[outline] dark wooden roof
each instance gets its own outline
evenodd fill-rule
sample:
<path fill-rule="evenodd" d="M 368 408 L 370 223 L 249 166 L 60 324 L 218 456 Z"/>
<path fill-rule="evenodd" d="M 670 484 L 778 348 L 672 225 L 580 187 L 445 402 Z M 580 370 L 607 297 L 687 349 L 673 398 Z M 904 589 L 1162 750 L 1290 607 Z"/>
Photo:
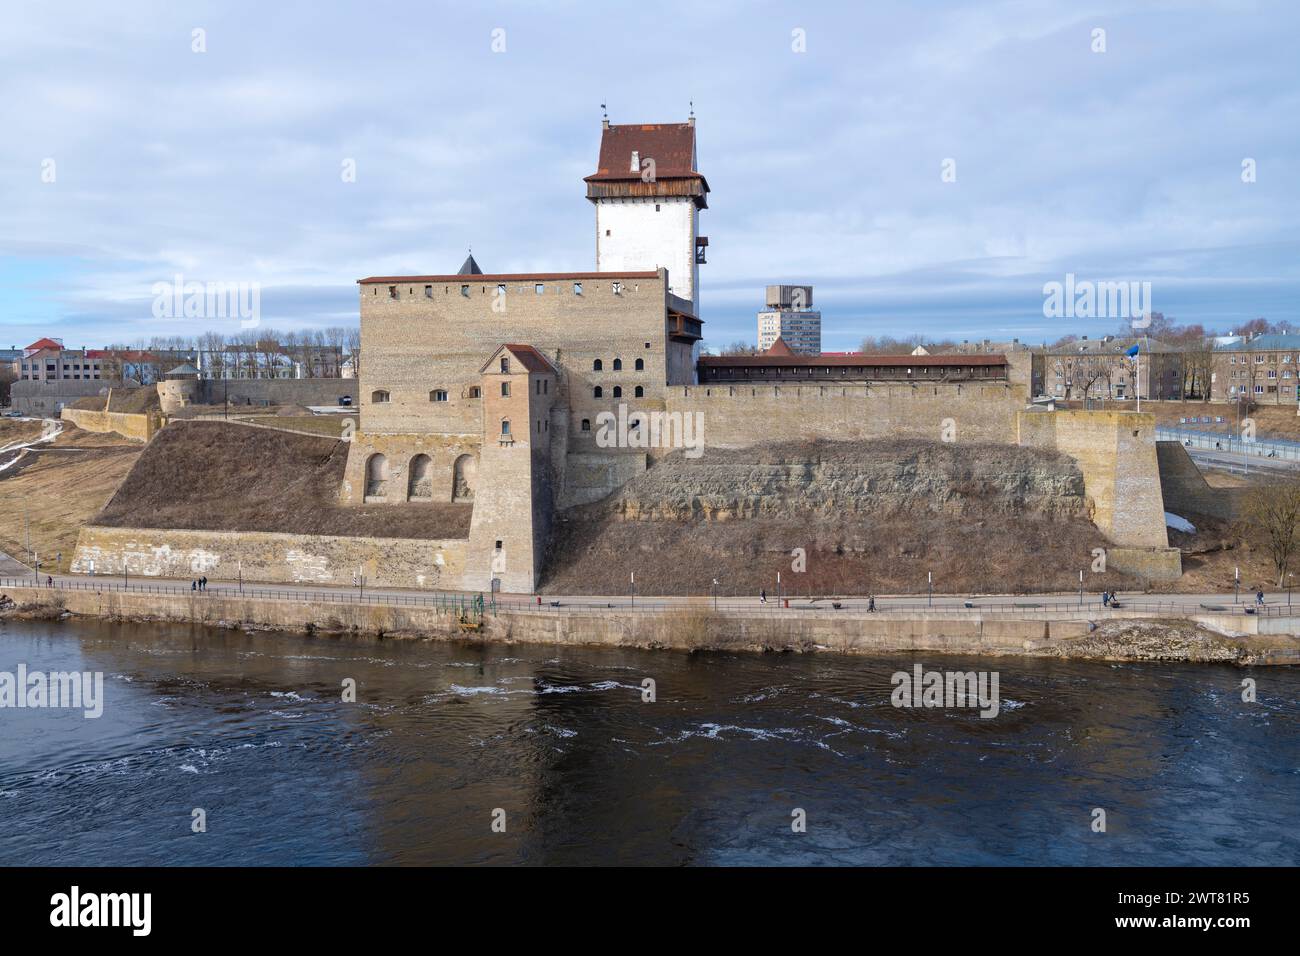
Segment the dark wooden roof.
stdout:
<path fill-rule="evenodd" d="M 640 160 L 650 159 L 654 161 L 655 178 L 659 180 L 687 178 L 704 180 L 696 168 L 695 129 L 692 123 L 675 124 L 641 124 L 613 125 L 603 128 L 597 172 L 584 178 L 586 182 L 629 180 L 641 180 L 641 168 L 633 171 L 631 167 L 631 154 L 636 151 Z"/>

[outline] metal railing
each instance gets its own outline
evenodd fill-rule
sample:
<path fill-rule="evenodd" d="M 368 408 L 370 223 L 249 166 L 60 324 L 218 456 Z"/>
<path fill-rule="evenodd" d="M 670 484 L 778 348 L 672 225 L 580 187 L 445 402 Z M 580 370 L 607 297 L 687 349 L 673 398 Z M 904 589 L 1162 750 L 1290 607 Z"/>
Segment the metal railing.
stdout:
<path fill-rule="evenodd" d="M 1210 432 L 1181 428 L 1157 427 L 1156 438 L 1161 441 L 1176 441 L 1188 447 L 1241 454 L 1267 459 L 1293 461 L 1300 461 L 1300 443 L 1279 439 L 1245 441 L 1229 432 Z"/>
<path fill-rule="evenodd" d="M 484 613 L 520 612 L 593 616 L 612 612 L 625 613 L 711 612 L 791 616 L 813 612 L 849 615 L 902 613 L 965 617 L 991 613 L 1020 615 L 1028 617 L 1057 614 L 1081 617 L 1111 612 L 1099 599 L 1087 597 L 1081 603 L 1062 594 L 1019 599 L 943 598 L 933 605 L 923 596 L 878 597 L 876 611 L 870 612 L 865 597 L 772 598 L 764 605 L 754 598 L 696 596 L 669 601 L 639 598 L 618 604 L 609 600 L 554 598 L 501 600 L 482 592 L 441 591 L 425 594 L 338 588 L 306 589 L 224 583 L 196 591 L 190 585 L 159 580 L 127 582 L 103 576 L 78 580 L 59 578 L 50 586 L 35 577 L 0 577 L 0 591 L 5 588 L 37 588 L 41 590 L 110 592 L 215 598 L 292 601 L 344 605 L 410 607 L 459 614 L 473 614 L 480 598 Z M 1300 614 L 1300 594 L 1293 611 L 1286 595 L 1275 595 L 1272 602 L 1259 607 L 1250 599 L 1209 603 L 1197 600 L 1121 598 L 1115 610 L 1157 614 L 1254 614 L 1265 617 L 1287 617 Z"/>

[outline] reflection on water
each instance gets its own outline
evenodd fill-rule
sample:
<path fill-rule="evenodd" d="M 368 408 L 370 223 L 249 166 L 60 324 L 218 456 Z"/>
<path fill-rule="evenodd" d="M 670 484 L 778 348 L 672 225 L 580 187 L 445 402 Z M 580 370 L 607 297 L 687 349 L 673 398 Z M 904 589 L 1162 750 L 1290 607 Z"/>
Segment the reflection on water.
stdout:
<path fill-rule="evenodd" d="M 398 864 L 441 863 L 825 864 L 1300 864 L 1300 729 L 1296 703 L 1300 671 L 1257 669 L 1259 704 L 1241 702 L 1239 670 L 1225 667 L 1072 663 L 1017 659 L 919 658 L 930 667 L 999 670 L 1003 709 L 990 721 L 971 711 L 898 710 L 889 705 L 890 675 L 916 660 L 650 652 L 607 649 L 368 642 L 80 621 L 65 623 L 0 622 L 0 669 L 103 670 L 106 704 L 99 721 L 71 711 L 0 709 L 0 864 Z M 1107 810 L 1107 833 L 1090 832 L 1092 808 Z M 807 833 L 791 832 L 792 809 L 807 811 Z M 191 812 L 202 807 L 208 832 L 191 833 Z M 346 678 L 357 681 L 357 704 L 340 700 Z M 642 703 L 641 681 L 656 681 L 657 702 Z M 495 808 L 506 811 L 506 833 L 491 832 Z"/>

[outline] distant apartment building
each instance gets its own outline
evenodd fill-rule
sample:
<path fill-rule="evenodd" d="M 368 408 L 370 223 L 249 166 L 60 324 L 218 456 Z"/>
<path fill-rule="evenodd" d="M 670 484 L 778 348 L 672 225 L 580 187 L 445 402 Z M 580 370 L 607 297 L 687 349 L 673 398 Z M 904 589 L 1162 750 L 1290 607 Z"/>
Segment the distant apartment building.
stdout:
<path fill-rule="evenodd" d="M 1215 367 L 1212 383 L 1212 400 L 1235 401 L 1248 397 L 1259 404 L 1296 404 L 1300 356 L 1300 334 L 1263 334 L 1248 339 L 1237 337 L 1218 345 L 1215 351 Z"/>
<path fill-rule="evenodd" d="M 66 381 L 102 381 L 109 383 L 154 384 L 161 379 L 164 369 L 191 358 L 189 353 L 172 350 L 151 351 L 127 349 L 66 349 L 60 339 L 43 338 L 28 346 L 12 361 L 15 377 L 22 381 L 59 382 Z"/>
<path fill-rule="evenodd" d="M 799 354 L 821 354 L 821 312 L 813 310 L 813 286 L 799 285 L 771 285 L 766 287 L 766 308 L 758 313 L 758 349 L 766 352 L 779 337 L 793 352 Z"/>
<path fill-rule="evenodd" d="M 1130 400 L 1139 396 L 1143 399 L 1174 400 L 1183 398 L 1184 378 L 1184 355 L 1180 350 L 1153 339 L 1143 338 L 1120 338 L 1109 335 L 1099 339 L 1082 338 L 1062 345 L 1041 349 L 1041 371 L 1035 370 L 1035 380 L 1041 375 L 1043 395 L 1068 400 L 1099 399 Z M 1126 355 L 1134 344 L 1138 345 L 1141 358 L 1139 363 Z"/>
<path fill-rule="evenodd" d="M 115 378 L 110 370 L 106 370 L 103 358 L 92 351 L 65 349 L 61 339 L 42 338 L 23 349 L 20 357 L 14 360 L 15 377 L 21 381 L 54 382 L 58 381 L 111 380 Z"/>

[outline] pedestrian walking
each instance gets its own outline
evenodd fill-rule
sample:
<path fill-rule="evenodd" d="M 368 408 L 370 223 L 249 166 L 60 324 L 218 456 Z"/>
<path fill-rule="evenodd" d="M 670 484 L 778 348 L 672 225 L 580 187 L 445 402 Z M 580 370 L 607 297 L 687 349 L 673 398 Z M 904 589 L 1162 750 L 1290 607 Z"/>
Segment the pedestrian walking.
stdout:
<path fill-rule="evenodd" d="M 874 596 L 869 596 L 869 600 L 868 609 L 869 612 L 876 612 L 876 606 Z"/>
<path fill-rule="evenodd" d="M 1265 602 L 1264 599 L 1264 593 L 1261 588 L 1256 594 L 1256 602 L 1258 606 L 1263 606 Z"/>
<path fill-rule="evenodd" d="M 197 591 L 198 585 L 197 580 L 192 580 L 191 585 L 192 591 Z"/>
<path fill-rule="evenodd" d="M 47 587 L 52 588 L 53 586 L 52 576 L 47 576 Z"/>
<path fill-rule="evenodd" d="M 765 605 L 767 601 L 765 589 L 760 589 L 760 603 Z"/>

